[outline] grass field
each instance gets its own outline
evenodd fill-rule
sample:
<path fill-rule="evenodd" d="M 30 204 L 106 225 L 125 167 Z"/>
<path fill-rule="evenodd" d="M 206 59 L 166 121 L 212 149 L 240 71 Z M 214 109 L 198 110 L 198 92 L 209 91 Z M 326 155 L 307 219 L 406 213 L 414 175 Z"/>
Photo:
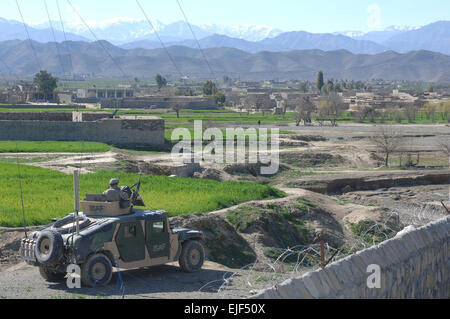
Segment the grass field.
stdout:
<path fill-rule="evenodd" d="M 0 226 L 9 227 L 19 227 L 23 225 L 20 188 L 18 172 L 20 166 L 25 212 L 27 225 L 40 225 L 49 223 L 52 218 L 60 218 L 73 211 L 73 177 L 59 172 L 41 168 L 0 162 Z M 246 201 L 270 198 L 279 198 L 286 195 L 282 192 L 267 185 L 239 182 L 218 182 L 210 180 L 173 178 L 161 176 L 142 175 L 141 194 L 146 204 L 148 209 L 163 209 L 168 211 L 171 216 L 183 215 L 197 213 L 203 213 L 232 206 Z M 110 178 L 117 177 L 121 179 L 121 185 L 133 185 L 138 179 L 139 175 L 116 172 L 102 171 L 94 174 L 82 175 L 80 179 L 80 194 L 91 193 L 101 193 L 107 188 Z"/>
<path fill-rule="evenodd" d="M 76 142 L 54 141 L 0 141 L 0 153 L 73 153 L 100 153 L 109 151 L 111 148 L 110 146 L 102 143 L 92 142 Z"/>
<path fill-rule="evenodd" d="M 230 110 L 193 110 L 185 109 L 180 112 L 180 118 L 177 118 L 176 112 L 165 109 L 148 110 L 142 109 L 136 109 L 134 110 L 119 110 L 118 115 L 139 116 L 157 116 L 162 118 L 166 121 L 166 125 L 193 125 L 194 120 L 202 120 L 205 125 L 209 123 L 213 123 L 221 124 L 232 123 L 237 125 L 242 124 L 251 124 L 255 125 L 259 122 L 264 125 L 271 124 L 282 124 L 295 123 L 293 112 L 287 112 L 285 116 L 269 114 L 263 115 L 261 113 L 251 114 L 234 112 Z M 394 115 L 390 113 L 383 123 L 379 117 L 373 123 L 366 119 L 361 123 L 371 124 L 417 124 L 449 123 L 445 114 L 441 112 L 436 112 L 434 122 L 422 112 L 418 112 L 415 121 L 409 122 L 404 116 L 400 123 L 394 120 Z M 74 109 L 40 108 L 7 108 L 1 107 L 0 112 L 64 112 L 69 113 L 80 110 Z M 350 122 L 348 123 L 358 122 L 353 118 L 349 112 L 343 112 L 337 121 L 341 123 Z M 90 109 L 85 111 L 93 112 L 97 111 L 114 113 L 113 109 Z M 320 116 L 313 115 L 311 119 L 316 120 Z"/>

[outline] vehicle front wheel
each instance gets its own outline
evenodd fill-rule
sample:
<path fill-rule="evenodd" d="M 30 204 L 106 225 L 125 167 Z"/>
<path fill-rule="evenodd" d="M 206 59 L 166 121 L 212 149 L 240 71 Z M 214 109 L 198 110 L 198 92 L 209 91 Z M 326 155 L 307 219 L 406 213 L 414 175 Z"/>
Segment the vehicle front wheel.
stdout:
<path fill-rule="evenodd" d="M 57 283 L 55 282 L 60 282 L 64 281 L 66 274 L 66 273 L 59 272 L 47 267 L 39 267 L 39 271 L 41 276 L 47 281 Z"/>
<path fill-rule="evenodd" d="M 108 257 L 103 254 L 95 254 L 88 258 L 88 260 L 82 265 L 81 274 L 81 279 L 84 284 L 90 287 L 106 286 L 110 283 L 112 276 L 113 271 L 112 268 L 112 264 Z"/>
<path fill-rule="evenodd" d="M 202 268 L 205 258 L 205 252 L 202 244 L 197 241 L 188 241 L 183 244 L 181 254 L 179 260 L 179 264 L 181 268 L 184 272 L 192 273 L 198 271 Z"/>

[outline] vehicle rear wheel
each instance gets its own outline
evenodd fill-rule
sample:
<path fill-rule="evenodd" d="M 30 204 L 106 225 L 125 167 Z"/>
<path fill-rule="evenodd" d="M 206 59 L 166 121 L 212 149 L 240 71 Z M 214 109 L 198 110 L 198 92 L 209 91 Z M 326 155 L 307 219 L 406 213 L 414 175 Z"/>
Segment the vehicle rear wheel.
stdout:
<path fill-rule="evenodd" d="M 184 243 L 182 247 L 182 251 L 179 260 L 179 264 L 181 268 L 184 272 L 192 273 L 198 271 L 202 268 L 204 262 L 205 256 L 205 252 L 202 244 L 197 241 L 193 241 L 189 240 Z"/>
<path fill-rule="evenodd" d="M 39 267 L 39 270 L 40 274 L 46 281 L 51 282 L 60 282 L 64 281 L 66 274 L 66 273 L 59 272 L 47 267 Z"/>
<path fill-rule="evenodd" d="M 112 264 L 108 257 L 103 254 L 95 254 L 88 258 L 88 260 L 82 265 L 81 274 L 81 279 L 84 284 L 90 287 L 106 286 L 110 283 L 112 276 Z"/>

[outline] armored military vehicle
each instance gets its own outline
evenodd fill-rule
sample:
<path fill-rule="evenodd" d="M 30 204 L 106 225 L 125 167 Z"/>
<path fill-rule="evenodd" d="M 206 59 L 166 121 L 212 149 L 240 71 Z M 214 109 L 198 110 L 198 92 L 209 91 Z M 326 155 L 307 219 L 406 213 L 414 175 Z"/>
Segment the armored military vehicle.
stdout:
<path fill-rule="evenodd" d="M 21 256 L 28 264 L 39 267 L 40 273 L 45 280 L 52 282 L 63 281 L 66 275 L 67 266 L 73 264 L 80 266 L 82 284 L 92 287 L 108 285 L 113 275 L 113 267 L 123 270 L 160 265 L 177 261 L 184 272 L 194 272 L 200 270 L 204 263 L 205 253 L 201 241 L 204 235 L 199 231 L 173 227 L 169 222 L 167 212 L 136 209 L 135 206 L 145 206 L 139 194 L 140 182 L 130 187 L 126 187 L 122 189 L 130 194 L 130 200 L 115 202 L 106 202 L 104 194 L 87 194 L 85 200 L 81 201 L 83 213 L 72 213 L 62 219 L 54 220 L 52 224 L 37 231 L 21 241 Z"/>

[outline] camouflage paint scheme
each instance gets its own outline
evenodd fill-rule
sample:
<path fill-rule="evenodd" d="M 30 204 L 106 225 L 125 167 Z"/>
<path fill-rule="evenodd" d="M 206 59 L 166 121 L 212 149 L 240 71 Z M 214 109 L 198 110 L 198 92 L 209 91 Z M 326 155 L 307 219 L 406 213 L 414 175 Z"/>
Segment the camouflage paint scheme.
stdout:
<path fill-rule="evenodd" d="M 75 233 L 62 234 L 64 245 L 64 254 L 59 263 L 53 267 L 63 272 L 68 264 L 84 264 L 88 257 L 96 253 L 103 253 L 108 256 L 114 266 L 118 266 L 123 269 L 129 269 L 166 264 L 178 260 L 180 256 L 183 242 L 187 240 L 200 240 L 204 238 L 202 232 L 182 228 L 171 229 L 168 218 L 168 213 L 164 211 L 154 211 L 133 209 L 131 214 L 117 217 L 87 217 L 89 224 L 80 230 L 79 236 Z M 29 265 L 40 266 L 32 250 L 40 231 L 55 230 L 52 224 L 32 234 L 31 238 L 22 240 L 21 253 L 22 257 Z M 159 233 L 159 239 L 153 234 L 152 229 Z"/>

